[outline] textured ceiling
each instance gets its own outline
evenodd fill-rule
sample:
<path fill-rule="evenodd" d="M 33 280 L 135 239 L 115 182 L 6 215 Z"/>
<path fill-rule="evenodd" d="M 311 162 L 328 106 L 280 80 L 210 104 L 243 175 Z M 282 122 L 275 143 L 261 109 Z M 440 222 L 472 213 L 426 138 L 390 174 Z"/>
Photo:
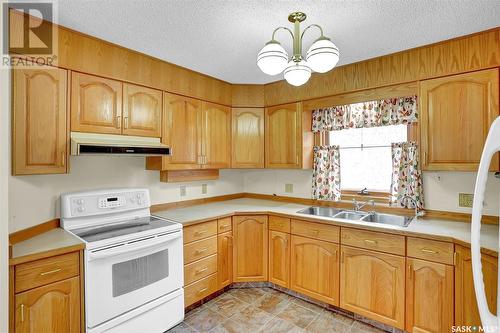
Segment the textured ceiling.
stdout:
<path fill-rule="evenodd" d="M 281 75 L 272 77 L 261 73 L 256 64 L 256 56 L 261 47 L 268 41 L 274 28 L 283 25 L 291 26 L 287 19 L 288 13 L 298 10 L 305 12 L 308 16 L 306 24 L 316 23 L 322 26 L 325 32 L 340 49 L 340 65 L 371 58 L 495 27 L 500 26 L 500 0 L 362 0 L 340 1 L 313 0 L 291 1 L 269 0 L 235 1 L 219 0 L 204 1 L 182 0 L 129 0 L 119 1 L 59 0 L 59 23 L 68 27 L 144 53 L 218 78 L 233 83 L 266 83 L 283 79 Z M 292 43 L 290 36 L 284 32 L 278 32 L 278 38 L 290 53 Z M 312 29 L 304 39 L 304 53 L 317 35 L 317 31 Z"/>

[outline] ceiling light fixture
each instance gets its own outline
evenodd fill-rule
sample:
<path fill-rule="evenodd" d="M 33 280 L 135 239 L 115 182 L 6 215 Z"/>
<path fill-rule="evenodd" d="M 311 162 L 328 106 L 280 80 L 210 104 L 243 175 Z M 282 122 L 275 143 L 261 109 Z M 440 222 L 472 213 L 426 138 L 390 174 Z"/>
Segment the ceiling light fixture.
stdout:
<path fill-rule="evenodd" d="M 288 20 L 294 24 L 294 33 L 288 27 L 278 27 L 273 31 L 272 38 L 262 49 L 257 56 L 257 65 L 265 74 L 272 75 L 276 75 L 284 71 L 284 78 L 290 85 L 299 86 L 305 84 L 310 78 L 312 71 L 323 73 L 327 72 L 334 68 L 339 59 L 339 51 L 335 44 L 327 37 L 324 36 L 322 28 L 316 24 L 309 25 L 300 33 L 300 23 L 306 19 L 306 14 L 299 12 L 294 12 L 289 15 Z M 289 32 L 293 41 L 293 54 L 292 59 L 288 62 L 288 55 L 286 51 L 275 38 L 275 33 L 280 30 L 285 30 Z M 321 36 L 311 45 L 306 54 L 306 59 L 302 55 L 302 40 L 305 32 L 312 27 L 319 28 Z"/>

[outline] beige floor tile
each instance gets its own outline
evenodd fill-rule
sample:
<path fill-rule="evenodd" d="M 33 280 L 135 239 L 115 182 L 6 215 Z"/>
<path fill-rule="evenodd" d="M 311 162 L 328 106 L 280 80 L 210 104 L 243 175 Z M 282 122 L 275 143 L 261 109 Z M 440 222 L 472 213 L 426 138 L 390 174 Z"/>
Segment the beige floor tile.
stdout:
<path fill-rule="evenodd" d="M 192 328 L 187 325 L 183 322 L 172 328 L 167 332 L 172 333 L 196 333 L 196 331 Z"/>
<path fill-rule="evenodd" d="M 185 319 L 185 323 L 196 330 L 202 332 L 207 332 L 209 331 L 227 319 L 221 315 L 210 309 L 207 308 L 195 314 L 190 316 Z"/>
<path fill-rule="evenodd" d="M 281 311 L 277 316 L 278 317 L 287 321 L 288 321 L 301 328 L 307 327 L 319 314 L 298 305 L 294 303 L 289 303 L 286 308 Z"/>
<path fill-rule="evenodd" d="M 212 300 L 206 304 L 206 307 L 221 314 L 226 317 L 230 317 L 237 313 L 241 311 L 246 307 L 250 305 L 238 299 L 231 295 L 226 293 Z"/>
<path fill-rule="evenodd" d="M 236 289 L 230 289 L 228 293 L 233 296 L 245 302 L 250 304 L 256 301 L 265 294 L 265 292 L 259 288 L 240 288 Z"/>
<path fill-rule="evenodd" d="M 354 333 L 384 333 L 386 332 L 382 330 L 374 327 L 370 325 L 368 325 L 358 321 L 355 321 L 352 326 L 351 332 Z"/>
<path fill-rule="evenodd" d="M 290 322 L 286 320 L 276 317 L 275 317 L 262 328 L 260 332 L 265 333 L 301 333 L 305 332 L 303 329 L 296 326 Z"/>
<path fill-rule="evenodd" d="M 245 308 L 241 311 L 233 316 L 232 319 L 238 322 L 242 322 L 259 327 L 263 326 L 272 319 L 272 316 L 264 311 L 252 305 Z"/>
<path fill-rule="evenodd" d="M 324 314 L 333 318 L 333 319 L 338 321 L 348 326 L 352 326 L 355 321 L 353 318 L 343 315 L 339 313 L 335 312 L 325 309 L 324 308 L 321 314 Z"/>
<path fill-rule="evenodd" d="M 258 299 L 253 305 L 262 310 L 268 313 L 275 315 L 283 310 L 290 302 L 288 299 L 284 298 L 277 294 L 271 293 L 267 293 L 267 294 Z"/>
<path fill-rule="evenodd" d="M 322 313 L 316 318 L 305 328 L 307 332 L 316 333 L 332 332 L 339 333 L 346 333 L 350 332 L 351 326 L 345 324 L 340 321 L 336 320 L 334 316 L 328 313 Z"/>
<path fill-rule="evenodd" d="M 227 320 L 220 324 L 210 331 L 210 333 L 253 333 L 258 331 L 260 327 L 243 322 L 238 322 L 231 319 L 227 319 Z"/>
<path fill-rule="evenodd" d="M 306 301 L 299 298 L 295 298 L 295 296 L 292 301 L 294 303 L 300 306 L 312 311 L 316 313 L 320 313 L 325 309 L 316 305 Z"/>

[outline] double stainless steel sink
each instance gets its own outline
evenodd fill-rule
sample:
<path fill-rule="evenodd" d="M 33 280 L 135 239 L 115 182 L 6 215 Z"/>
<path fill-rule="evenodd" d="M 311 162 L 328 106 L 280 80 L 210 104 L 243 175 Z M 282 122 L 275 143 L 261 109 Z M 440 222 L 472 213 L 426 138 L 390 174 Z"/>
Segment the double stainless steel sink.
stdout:
<path fill-rule="evenodd" d="M 371 212 L 371 213 L 362 211 L 346 210 L 338 209 L 330 207 L 309 207 L 296 212 L 302 214 L 340 219 L 344 219 L 354 221 L 370 222 L 403 227 L 407 227 L 414 218 L 413 216 L 404 216 Z"/>

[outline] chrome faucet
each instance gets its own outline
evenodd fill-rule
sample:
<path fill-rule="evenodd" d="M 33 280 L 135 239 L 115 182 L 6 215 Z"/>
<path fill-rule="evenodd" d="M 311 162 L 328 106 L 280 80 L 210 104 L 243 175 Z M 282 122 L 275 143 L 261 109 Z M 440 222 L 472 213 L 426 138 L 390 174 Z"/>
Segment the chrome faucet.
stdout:
<path fill-rule="evenodd" d="M 406 200 L 410 200 L 415 208 L 415 217 L 423 216 L 424 214 L 424 212 L 419 212 L 417 202 L 414 198 L 408 195 L 405 195 L 401 200 L 401 202 L 404 202 L 405 198 Z"/>
<path fill-rule="evenodd" d="M 371 214 L 375 213 L 375 201 L 373 200 L 369 200 L 363 203 L 359 202 L 355 199 L 353 199 L 352 204 L 353 202 L 353 207 L 355 211 L 359 211 L 360 210 L 367 205 L 371 205 L 372 209 L 369 213 Z"/>

